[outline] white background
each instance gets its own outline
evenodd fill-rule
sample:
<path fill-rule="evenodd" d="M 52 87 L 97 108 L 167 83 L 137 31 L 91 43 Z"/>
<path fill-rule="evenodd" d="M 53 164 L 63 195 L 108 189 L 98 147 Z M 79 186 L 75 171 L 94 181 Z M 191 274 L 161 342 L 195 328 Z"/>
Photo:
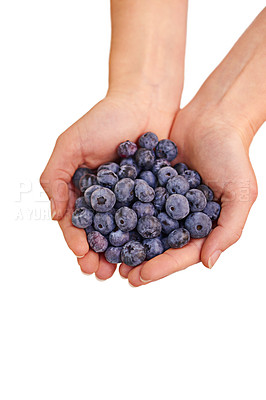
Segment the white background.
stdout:
<path fill-rule="evenodd" d="M 109 1 L 15 0 L 2 2 L 0 11 L 1 61 L 1 214 L 2 247 L 0 271 L 0 396 L 1 400 L 116 399 L 171 399 L 192 400 L 247 399 L 266 400 L 266 346 L 265 309 L 266 304 L 265 271 L 266 133 L 265 126 L 261 128 L 251 147 L 251 157 L 259 185 L 259 197 L 251 212 L 241 240 L 224 254 L 211 271 L 199 264 L 153 284 L 133 290 L 117 273 L 109 281 L 101 282 L 80 272 L 76 259 L 65 244 L 57 223 L 50 221 L 48 201 L 39 186 L 39 177 L 53 148 L 57 136 L 88 110 L 105 95 L 107 88 L 110 23 Z M 249 1 L 237 0 L 231 1 L 195 0 L 190 2 L 189 13 L 185 84 L 183 104 L 187 102 L 264 5 L 264 0 Z M 20 200 L 20 189 L 25 191 Z"/>

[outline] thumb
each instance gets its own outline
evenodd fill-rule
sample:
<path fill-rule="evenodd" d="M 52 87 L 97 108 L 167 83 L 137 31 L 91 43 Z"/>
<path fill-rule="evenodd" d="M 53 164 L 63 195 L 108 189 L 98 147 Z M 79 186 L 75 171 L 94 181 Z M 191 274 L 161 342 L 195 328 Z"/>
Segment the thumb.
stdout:
<path fill-rule="evenodd" d="M 71 128 L 70 128 L 58 137 L 53 152 L 40 178 L 40 183 L 50 200 L 51 206 L 51 215 L 53 220 L 60 220 L 65 214 L 69 198 L 69 184 L 75 171 L 82 162 L 82 157 L 78 138 L 76 132 Z"/>

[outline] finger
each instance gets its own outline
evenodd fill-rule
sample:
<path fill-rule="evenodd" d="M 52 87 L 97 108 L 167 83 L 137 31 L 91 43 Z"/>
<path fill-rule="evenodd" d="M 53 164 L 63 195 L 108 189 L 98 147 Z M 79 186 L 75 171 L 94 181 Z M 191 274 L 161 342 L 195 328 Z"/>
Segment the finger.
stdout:
<path fill-rule="evenodd" d="M 84 257 L 80 258 L 77 259 L 79 265 L 83 273 L 88 274 L 92 274 L 97 272 L 99 267 L 99 254 L 93 251 L 89 251 Z"/>
<path fill-rule="evenodd" d="M 112 264 L 108 262 L 105 258 L 103 254 L 100 254 L 99 261 L 99 267 L 95 275 L 98 279 L 103 280 L 109 279 L 114 273 L 116 268 L 116 264 Z"/>
<path fill-rule="evenodd" d="M 201 259 L 204 265 L 211 269 L 221 254 L 225 250 L 237 241 L 240 237 L 250 210 L 257 196 L 257 187 L 254 180 L 252 184 L 247 182 L 243 185 L 234 186 L 229 188 L 221 198 L 222 204 L 220 217 L 219 217 L 217 226 L 210 234 L 205 242 L 202 250 Z"/>
<path fill-rule="evenodd" d="M 200 257 L 201 249 L 205 239 L 192 239 L 187 245 L 180 249 L 170 249 L 158 256 L 150 260 L 144 264 L 141 268 L 137 267 L 130 272 L 128 276 L 129 282 L 134 286 L 139 286 L 139 282 L 146 283 L 160 279 L 165 277 L 171 274 L 184 269 L 199 262 L 200 262 Z"/>
<path fill-rule="evenodd" d="M 74 209 L 75 201 L 75 195 L 71 188 L 69 191 L 69 197 L 68 208 L 63 218 L 59 221 L 59 225 L 62 231 L 67 244 L 77 257 L 84 257 L 84 255 L 88 253 L 89 247 L 85 230 L 77 228 L 72 225 L 72 214 Z"/>
<path fill-rule="evenodd" d="M 122 263 L 119 268 L 119 272 L 122 278 L 123 278 L 127 279 L 128 277 L 129 272 L 132 270 L 132 267 L 131 267 L 127 265 Z"/>
<path fill-rule="evenodd" d="M 82 154 L 79 144 L 78 146 L 79 140 L 77 136 L 77 132 L 73 127 L 70 128 L 57 139 L 54 149 L 46 167 L 40 178 L 41 185 L 50 199 L 51 205 L 51 211 L 52 219 L 59 220 L 62 218 L 65 213 L 67 207 L 69 195 L 68 190 L 68 185 L 71 181 L 73 175 L 75 171 L 82 162 Z"/>

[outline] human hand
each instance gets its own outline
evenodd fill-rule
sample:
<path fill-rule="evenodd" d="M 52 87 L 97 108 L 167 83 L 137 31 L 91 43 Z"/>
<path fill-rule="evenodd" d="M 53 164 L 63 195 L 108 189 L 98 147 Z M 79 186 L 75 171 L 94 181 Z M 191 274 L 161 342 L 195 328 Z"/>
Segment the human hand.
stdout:
<path fill-rule="evenodd" d="M 173 109 L 159 110 L 147 103 L 148 95 L 146 92 L 142 102 L 140 93 L 132 95 L 117 93 L 113 95 L 109 95 L 63 133 L 58 138 L 50 159 L 40 179 L 41 184 L 51 201 L 51 213 L 53 219 L 58 220 L 68 246 L 78 258 L 79 264 L 83 272 L 90 274 L 95 273 L 99 279 L 108 279 L 115 272 L 115 266 L 107 262 L 104 256 L 89 250 L 85 231 L 72 226 L 71 218 L 77 195 L 71 179 L 76 169 L 80 166 L 85 165 L 92 169 L 98 167 L 101 163 L 116 159 L 116 150 L 119 143 L 128 139 L 135 142 L 141 134 L 150 128 L 157 132 L 161 139 L 169 133 L 175 114 Z"/>

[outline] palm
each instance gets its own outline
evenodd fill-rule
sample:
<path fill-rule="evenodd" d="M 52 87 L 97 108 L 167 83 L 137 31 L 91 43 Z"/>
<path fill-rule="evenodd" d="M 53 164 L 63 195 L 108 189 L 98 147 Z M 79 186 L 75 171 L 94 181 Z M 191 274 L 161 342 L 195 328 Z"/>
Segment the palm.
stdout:
<path fill-rule="evenodd" d="M 202 123 L 196 122 L 194 114 L 186 109 L 178 113 L 170 133 L 169 138 L 177 144 L 179 151 L 178 162 L 184 162 L 192 169 L 199 171 L 204 182 L 212 188 L 216 198 L 221 200 L 222 211 L 217 226 L 211 233 L 207 239 L 193 240 L 184 248 L 176 250 L 171 249 L 159 256 L 132 270 L 124 265 L 120 267 L 121 274 L 128 277 L 130 282 L 136 286 L 141 285 L 140 275 L 144 280 L 156 280 L 201 261 L 208 267 L 209 258 L 217 246 L 223 251 L 239 238 L 250 208 L 256 197 L 256 180 L 241 136 L 237 130 L 229 127 L 226 123 L 222 124 L 209 120 Z"/>

